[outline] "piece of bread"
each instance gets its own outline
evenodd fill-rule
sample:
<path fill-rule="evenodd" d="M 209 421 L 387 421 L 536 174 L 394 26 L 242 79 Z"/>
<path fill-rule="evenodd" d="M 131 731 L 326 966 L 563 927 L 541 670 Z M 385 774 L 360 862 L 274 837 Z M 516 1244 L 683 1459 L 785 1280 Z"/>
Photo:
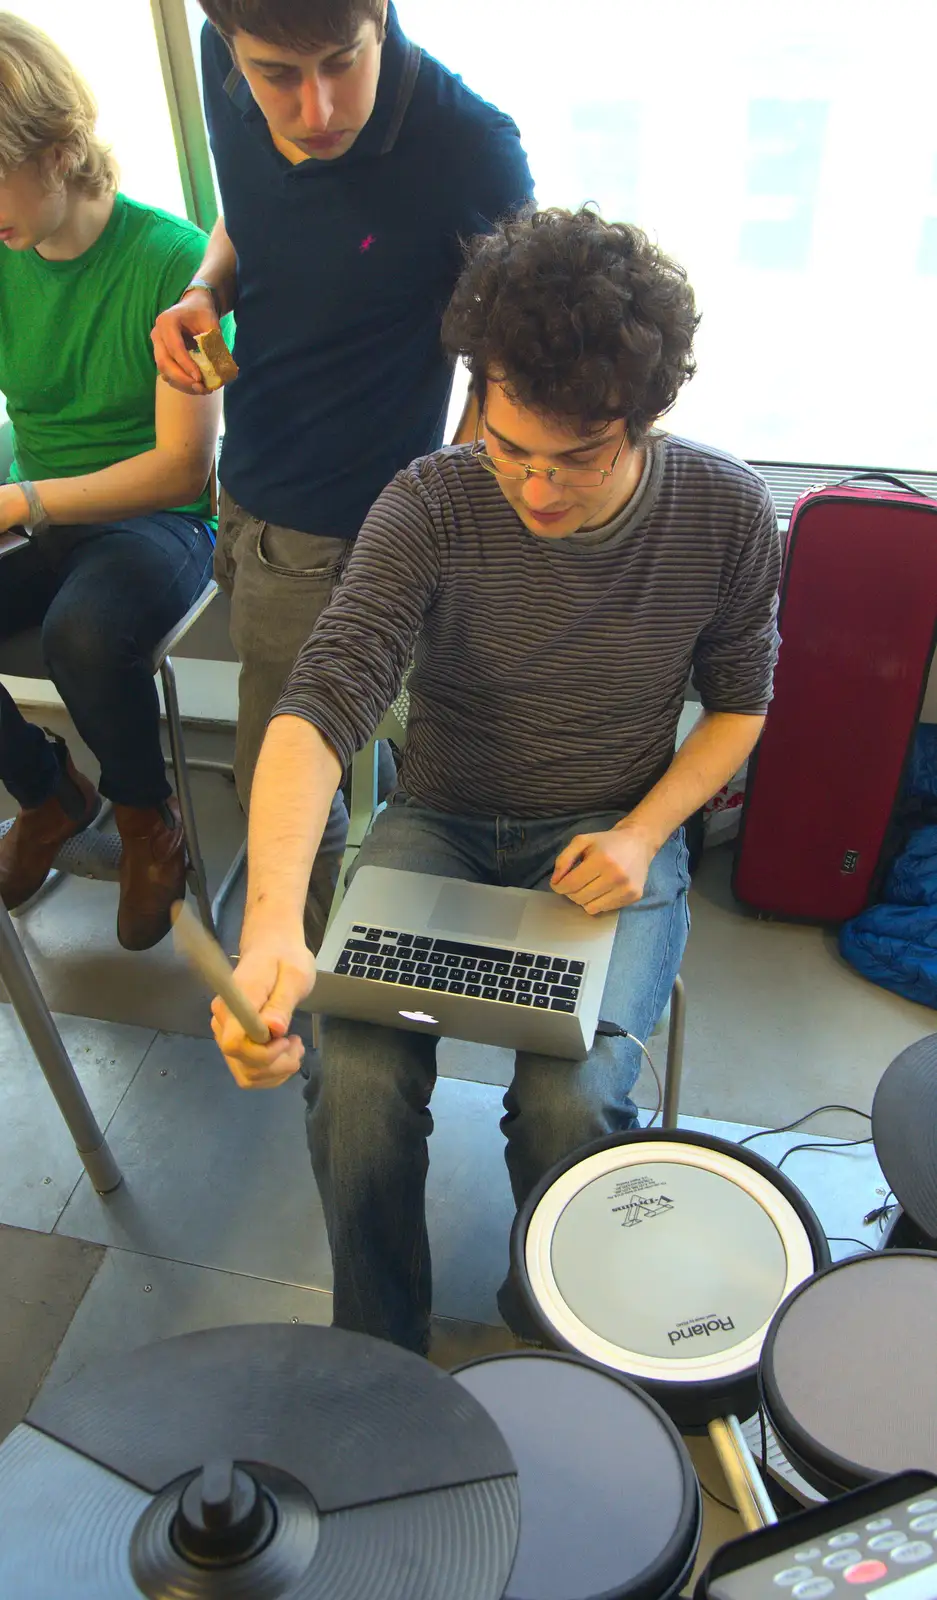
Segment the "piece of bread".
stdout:
<path fill-rule="evenodd" d="M 195 336 L 195 348 L 190 352 L 195 363 L 201 371 L 206 388 L 210 391 L 215 390 L 238 376 L 239 369 L 233 358 L 219 329 L 213 328 L 206 332 Z"/>

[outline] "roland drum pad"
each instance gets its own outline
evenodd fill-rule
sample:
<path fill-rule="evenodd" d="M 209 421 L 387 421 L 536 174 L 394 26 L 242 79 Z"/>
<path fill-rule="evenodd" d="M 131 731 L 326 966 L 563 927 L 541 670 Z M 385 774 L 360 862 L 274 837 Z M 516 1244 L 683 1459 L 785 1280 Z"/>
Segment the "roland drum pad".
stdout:
<path fill-rule="evenodd" d="M 711 1137 L 681 1131 L 637 1130 L 596 1143 L 566 1159 L 545 1176 L 519 1213 L 512 1233 L 512 1268 L 525 1301 L 546 1342 L 556 1348 L 572 1350 L 643 1385 L 683 1430 L 700 1430 L 728 1414 L 750 1416 L 758 1404 L 757 1373 L 763 1340 L 774 1314 L 791 1292 L 829 1261 L 828 1246 L 817 1218 L 794 1184 L 751 1150 Z"/>
<path fill-rule="evenodd" d="M 519 1474 L 521 1535 L 503 1600 L 667 1600 L 681 1592 L 689 1577 L 700 1538 L 702 1514 L 700 1490 L 685 1444 L 664 1412 L 636 1385 L 570 1355 L 513 1353 L 472 1362 L 452 1375 L 487 1410 L 512 1452 Z"/>
<path fill-rule="evenodd" d="M 843 1260 L 800 1287 L 776 1315 L 765 1341 L 760 1372 L 764 1405 L 781 1448 L 798 1471 L 823 1494 L 832 1497 L 886 1475 L 912 1468 L 937 1472 L 937 1253 L 891 1249 Z M 937 1521 L 930 1537 L 937 1547 Z"/>

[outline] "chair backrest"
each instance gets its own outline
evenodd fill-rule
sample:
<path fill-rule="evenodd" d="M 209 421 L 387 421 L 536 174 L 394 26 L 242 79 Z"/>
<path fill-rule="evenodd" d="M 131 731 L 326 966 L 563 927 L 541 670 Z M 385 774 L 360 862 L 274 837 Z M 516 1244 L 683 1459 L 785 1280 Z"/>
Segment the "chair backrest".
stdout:
<path fill-rule="evenodd" d="M 188 610 L 174 625 L 154 649 L 152 661 L 154 673 L 158 671 L 166 657 L 176 652 L 190 630 L 212 603 L 218 593 L 218 586 L 213 579 L 209 579 L 205 586 Z"/>
<path fill-rule="evenodd" d="M 191 609 L 172 631 L 168 646 L 164 640 L 159 648 L 179 659 L 234 663 L 238 658 L 230 637 L 230 602 L 226 593 L 218 588 L 212 581 L 209 585 L 214 594 L 210 604 L 208 589 L 203 590 Z"/>
<path fill-rule="evenodd" d="M 209 580 L 191 607 L 156 647 L 152 660 L 154 674 L 158 671 L 166 657 L 171 654 L 181 658 L 217 661 L 237 661 L 229 633 L 229 609 L 226 595 L 220 593 L 213 580 Z M 48 679 L 41 644 L 41 628 L 35 626 L 0 642 L 0 675 L 24 678 Z"/>

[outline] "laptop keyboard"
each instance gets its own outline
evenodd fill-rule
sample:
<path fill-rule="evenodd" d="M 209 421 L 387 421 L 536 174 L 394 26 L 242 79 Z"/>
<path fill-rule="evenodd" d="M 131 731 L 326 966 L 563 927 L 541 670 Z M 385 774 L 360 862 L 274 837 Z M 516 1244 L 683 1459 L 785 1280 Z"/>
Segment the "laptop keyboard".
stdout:
<path fill-rule="evenodd" d="M 460 995 L 502 1003 L 571 1014 L 575 1012 L 585 968 L 584 962 L 543 954 L 359 925 L 353 926 L 335 966 L 335 973 L 391 983 L 422 991 Z"/>

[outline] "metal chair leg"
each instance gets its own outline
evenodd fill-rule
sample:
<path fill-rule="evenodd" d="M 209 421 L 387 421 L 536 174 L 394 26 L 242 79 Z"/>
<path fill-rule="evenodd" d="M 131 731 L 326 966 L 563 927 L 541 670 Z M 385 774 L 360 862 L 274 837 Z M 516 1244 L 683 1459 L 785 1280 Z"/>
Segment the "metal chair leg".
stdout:
<path fill-rule="evenodd" d="M 378 804 L 378 745 L 375 737 L 353 757 L 351 770 L 349 824 L 345 847 L 326 926 L 326 934 L 330 929 L 343 899 L 349 871 L 378 811 L 383 808 Z"/>
<path fill-rule="evenodd" d="M 352 763 L 348 834 L 326 926 L 326 935 L 330 929 L 344 897 L 347 876 L 378 810 L 378 750 L 376 737 L 354 756 Z M 319 1048 L 320 1028 L 319 1015 L 312 1012 L 312 1041 L 314 1050 Z"/>
<path fill-rule="evenodd" d="M 663 1101 L 662 1129 L 673 1129 L 677 1127 L 684 1052 L 686 1016 L 686 995 L 682 978 L 678 975 L 674 983 L 670 1003 L 670 1016 Z"/>
<path fill-rule="evenodd" d="M 372 740 L 353 757 L 351 771 L 349 814 L 349 823 L 346 843 L 350 847 L 360 846 L 369 831 L 378 810 L 378 751 L 376 738 Z"/>
<path fill-rule="evenodd" d="M 122 1176 L 101 1130 L 92 1112 L 46 1003 L 14 929 L 8 911 L 0 904 L 0 973 L 14 1009 L 65 1121 L 80 1157 L 97 1192 L 108 1193 L 121 1185 Z"/>
<path fill-rule="evenodd" d="M 224 909 L 245 867 L 247 843 L 245 838 L 224 876 L 211 902 L 211 915 L 216 935 L 221 928 Z M 229 762 L 185 755 L 185 765 L 187 773 L 195 771 L 215 774 L 225 778 L 233 787 L 235 780 L 233 765 Z M 172 758 L 166 764 L 174 766 Z"/>
<path fill-rule="evenodd" d="M 220 936 L 223 913 L 228 900 L 245 867 L 247 851 L 247 841 L 246 836 L 229 867 L 211 903 L 211 912 L 213 923 Z"/>
<path fill-rule="evenodd" d="M 767 1489 L 746 1441 L 738 1420 L 733 1414 L 709 1422 L 708 1433 L 745 1530 L 752 1531 L 775 1524 L 778 1518 Z"/>
<path fill-rule="evenodd" d="M 194 880 L 195 894 L 203 926 L 214 935 L 215 929 L 205 870 L 201 852 L 185 756 L 182 726 L 172 660 L 167 655 L 160 667 L 170 748 L 184 835 Z"/>

